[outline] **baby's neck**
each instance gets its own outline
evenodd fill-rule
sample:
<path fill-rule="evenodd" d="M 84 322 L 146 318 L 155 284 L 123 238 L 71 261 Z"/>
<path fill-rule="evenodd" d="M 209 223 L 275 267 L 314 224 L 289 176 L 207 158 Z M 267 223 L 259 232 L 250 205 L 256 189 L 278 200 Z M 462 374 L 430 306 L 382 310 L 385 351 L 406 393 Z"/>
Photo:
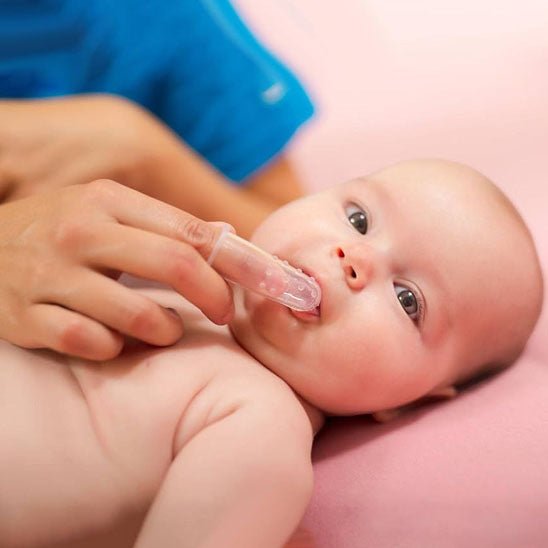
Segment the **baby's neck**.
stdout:
<path fill-rule="evenodd" d="M 316 435 L 323 426 L 324 425 L 326 416 L 321 410 L 309 403 L 298 395 L 296 395 L 308 416 L 312 426 L 314 435 Z"/>
<path fill-rule="evenodd" d="M 325 413 L 307 401 L 294 390 L 293 390 L 297 398 L 303 407 L 308 416 L 312 426 L 314 435 L 321 429 L 325 421 Z M 269 370 L 272 375 L 276 374 L 271 371 L 269 367 L 259 359 L 244 346 L 241 343 L 235 335 L 233 331 L 229 326 L 228 332 L 233 341 L 244 351 L 248 354 L 266 369 Z M 289 385 L 292 389 L 291 385 Z"/>

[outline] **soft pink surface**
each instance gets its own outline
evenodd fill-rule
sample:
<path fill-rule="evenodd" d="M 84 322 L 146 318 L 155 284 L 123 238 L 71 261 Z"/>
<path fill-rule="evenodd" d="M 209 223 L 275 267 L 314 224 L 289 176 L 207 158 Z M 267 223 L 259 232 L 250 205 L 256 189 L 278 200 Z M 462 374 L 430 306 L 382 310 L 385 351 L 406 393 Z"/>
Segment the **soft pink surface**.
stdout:
<path fill-rule="evenodd" d="M 297 69 L 314 94 L 319 109 L 318 118 L 296 140 L 293 156 L 312 190 L 359 175 L 398 160 L 415 157 L 442 157 L 469 163 L 495 180 L 518 206 L 535 236 L 546 274 L 548 262 L 547 180 L 548 116 L 548 4 L 544 0 L 440 2 L 436 0 L 346 0 L 342 3 L 312 0 L 239 0 L 237 4 L 268 43 Z M 318 546 L 327 548 L 402 547 L 548 547 L 548 313 L 544 314 L 524 356 L 513 369 L 445 404 L 418 411 L 387 425 L 377 425 L 367 418 L 337 420 L 319 436 L 315 452 L 316 489 L 305 523 L 315 534 Z"/>

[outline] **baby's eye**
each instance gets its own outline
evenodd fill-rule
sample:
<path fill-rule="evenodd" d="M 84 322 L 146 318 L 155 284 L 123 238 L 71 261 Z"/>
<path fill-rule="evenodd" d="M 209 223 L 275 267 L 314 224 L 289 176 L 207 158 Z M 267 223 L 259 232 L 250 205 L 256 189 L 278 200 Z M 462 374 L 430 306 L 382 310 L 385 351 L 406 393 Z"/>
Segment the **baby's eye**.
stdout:
<path fill-rule="evenodd" d="M 350 223 L 356 230 L 362 234 L 366 234 L 368 228 L 368 224 L 367 217 L 364 211 L 360 207 L 353 203 L 349 203 L 345 208 L 345 212 Z"/>
<path fill-rule="evenodd" d="M 418 319 L 419 307 L 419 302 L 417 298 L 413 292 L 408 288 L 399 285 L 395 285 L 395 289 L 397 297 L 403 309 L 408 314 L 410 318 L 414 320 Z"/>

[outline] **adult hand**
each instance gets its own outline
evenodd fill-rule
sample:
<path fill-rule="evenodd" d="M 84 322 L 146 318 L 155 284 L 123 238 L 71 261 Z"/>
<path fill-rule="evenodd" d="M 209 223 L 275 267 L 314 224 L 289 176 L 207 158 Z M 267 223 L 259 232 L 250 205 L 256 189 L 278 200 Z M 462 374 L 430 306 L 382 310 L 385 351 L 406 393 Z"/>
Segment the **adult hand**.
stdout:
<path fill-rule="evenodd" d="M 123 334 L 160 346 L 174 343 L 182 334 L 183 325 L 179 317 L 114 279 L 123 272 L 169 285 L 198 307 L 215 323 L 224 324 L 233 314 L 232 293 L 224 279 L 207 264 L 206 260 L 222 228 L 205 222 L 171 206 L 111 181 L 100 180 L 84 185 L 71 186 L 10 203 L 0 205 L 0 337 L 25 348 L 48 348 L 67 354 L 95 360 L 104 360 L 116 356 L 123 347 Z"/>

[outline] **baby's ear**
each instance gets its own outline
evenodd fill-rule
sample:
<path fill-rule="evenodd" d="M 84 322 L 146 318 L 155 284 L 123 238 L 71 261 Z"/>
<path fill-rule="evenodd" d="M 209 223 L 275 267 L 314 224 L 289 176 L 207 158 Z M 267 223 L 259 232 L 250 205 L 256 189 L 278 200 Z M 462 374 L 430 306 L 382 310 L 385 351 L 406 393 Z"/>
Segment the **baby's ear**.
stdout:
<path fill-rule="evenodd" d="M 457 389 L 453 386 L 450 386 L 442 388 L 437 388 L 433 390 L 425 396 L 425 399 L 442 399 L 440 400 L 450 399 L 454 398 L 458 393 Z"/>
<path fill-rule="evenodd" d="M 372 412 L 372 416 L 374 420 L 380 423 L 385 423 L 391 421 L 396 418 L 404 412 L 404 407 L 397 407 L 399 408 L 389 409 L 380 411 Z"/>
<path fill-rule="evenodd" d="M 457 389 L 453 386 L 441 388 L 435 389 L 412 404 L 391 409 L 373 412 L 372 416 L 378 423 L 386 423 L 396 418 L 402 414 L 408 409 L 416 406 L 421 403 L 436 400 L 444 400 L 454 398 L 458 393 Z"/>

